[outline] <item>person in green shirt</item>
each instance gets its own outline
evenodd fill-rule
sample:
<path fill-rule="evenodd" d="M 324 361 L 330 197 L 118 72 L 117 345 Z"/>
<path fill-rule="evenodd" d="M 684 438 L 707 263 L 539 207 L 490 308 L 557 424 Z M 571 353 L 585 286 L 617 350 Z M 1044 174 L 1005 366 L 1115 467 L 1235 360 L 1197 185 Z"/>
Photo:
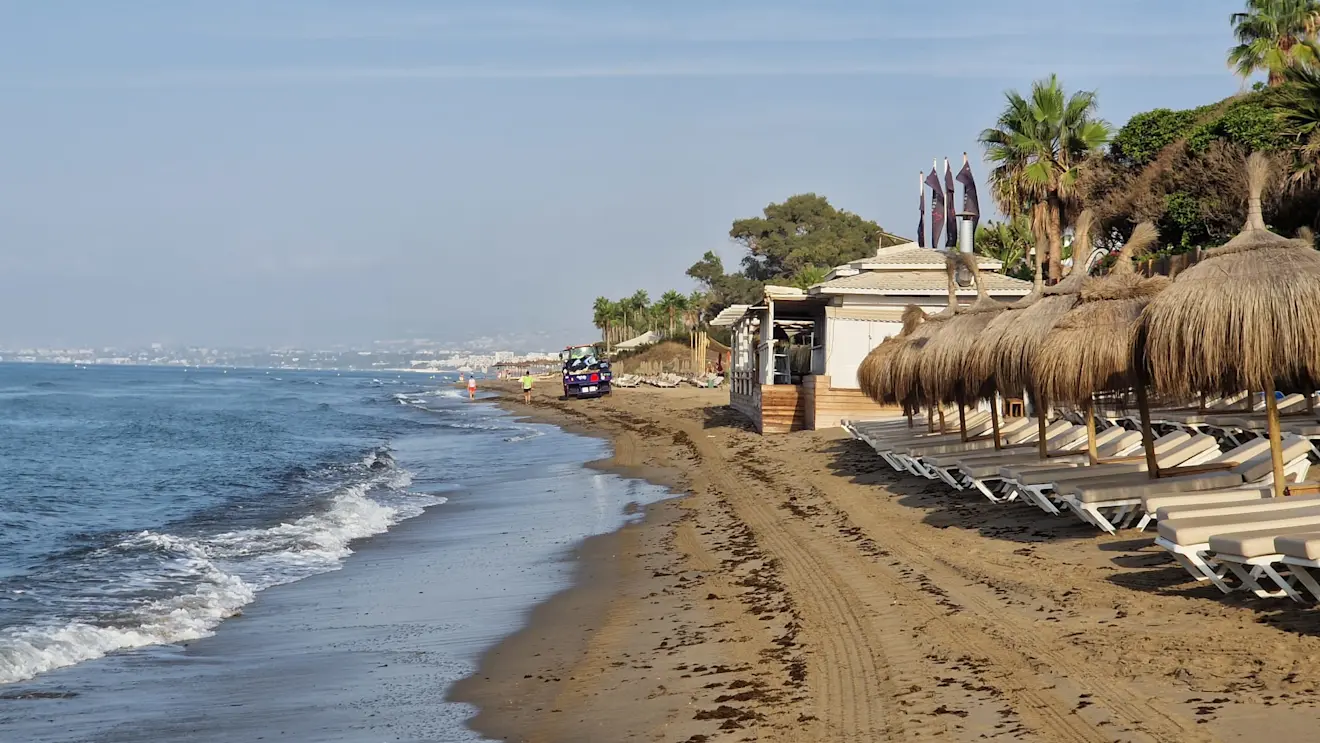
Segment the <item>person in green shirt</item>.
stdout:
<path fill-rule="evenodd" d="M 533 384 L 533 378 L 528 369 L 521 378 L 524 400 L 525 404 L 530 404 Z"/>

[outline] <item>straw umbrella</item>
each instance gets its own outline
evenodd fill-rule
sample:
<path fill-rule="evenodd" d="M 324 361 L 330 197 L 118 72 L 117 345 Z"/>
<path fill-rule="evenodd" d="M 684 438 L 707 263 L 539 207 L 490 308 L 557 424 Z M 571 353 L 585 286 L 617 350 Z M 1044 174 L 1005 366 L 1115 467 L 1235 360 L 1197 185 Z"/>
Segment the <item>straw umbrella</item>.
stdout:
<path fill-rule="evenodd" d="M 946 276 L 948 292 L 948 302 L 944 310 L 927 317 L 888 357 L 888 364 L 882 371 L 890 381 L 895 399 L 907 409 L 915 409 L 925 402 L 929 410 L 938 410 L 941 433 L 946 431 L 942 407 L 931 403 L 921 368 L 921 357 L 931 340 L 944 330 L 945 325 L 956 315 L 958 306 L 956 272 L 959 264 L 956 253 L 946 253 Z"/>
<path fill-rule="evenodd" d="M 880 404 L 897 404 L 898 400 L 893 394 L 889 379 L 888 361 L 893 351 L 924 322 L 926 316 L 923 310 L 915 305 L 906 305 L 901 317 L 902 327 L 898 334 L 887 337 L 867 354 L 859 366 L 857 374 L 859 385 L 865 394 Z M 904 411 L 908 418 L 909 428 L 912 424 L 912 410 L 905 406 Z"/>
<path fill-rule="evenodd" d="M 1304 241 L 1287 239 L 1268 230 L 1262 217 L 1261 196 L 1269 176 L 1268 160 L 1256 152 L 1247 161 L 1248 201 L 1247 220 L 1241 233 L 1177 276 L 1170 287 L 1153 299 L 1143 313 L 1139 347 L 1150 382 L 1157 393 L 1183 397 L 1200 391 L 1230 394 L 1243 390 L 1265 392 L 1276 497 L 1285 494 L 1276 391 L 1314 393 L 1320 380 L 1320 253 Z"/>
<path fill-rule="evenodd" d="M 1073 247 L 1073 264 L 1068 273 L 1059 283 L 1039 290 L 1018 303 L 989 328 L 983 339 L 974 345 L 965 374 L 978 377 L 983 391 L 992 378 L 995 388 L 1007 398 L 1029 394 L 1035 404 L 1040 434 L 1038 444 L 1042 458 L 1046 455 L 1046 419 L 1044 406 L 1031 386 L 1030 361 L 1055 322 L 1078 303 L 1081 286 L 1086 277 L 1079 260 L 1090 251 L 1090 232 L 1094 223 L 1090 209 L 1079 215 Z"/>
<path fill-rule="evenodd" d="M 938 334 L 931 338 L 918 358 L 919 373 L 924 381 L 925 391 L 933 404 L 957 403 L 964 441 L 966 440 L 965 405 L 975 400 L 977 390 L 964 385 L 964 365 L 974 343 L 996 317 L 1008 309 L 1010 305 L 991 298 L 988 294 L 974 256 L 969 253 L 958 253 L 954 262 L 971 271 L 975 281 L 978 298 L 972 305 L 956 310 L 954 316 L 947 320 Z M 995 447 L 1000 448 L 998 414 L 992 404 L 992 422 Z"/>
<path fill-rule="evenodd" d="M 1046 404 L 1062 403 L 1076 405 L 1085 411 L 1088 439 L 1088 457 L 1093 465 L 1097 461 L 1093 393 L 1130 388 L 1138 383 L 1132 370 L 1133 350 L 1142 311 L 1155 295 L 1169 286 L 1171 280 L 1163 276 L 1145 277 L 1136 273 L 1132 260 L 1157 243 L 1159 234 L 1152 223 L 1139 224 L 1119 253 L 1111 271 L 1106 277 L 1085 280 L 1079 294 L 1080 304 L 1058 319 L 1042 342 L 1032 365 L 1035 387 Z"/>

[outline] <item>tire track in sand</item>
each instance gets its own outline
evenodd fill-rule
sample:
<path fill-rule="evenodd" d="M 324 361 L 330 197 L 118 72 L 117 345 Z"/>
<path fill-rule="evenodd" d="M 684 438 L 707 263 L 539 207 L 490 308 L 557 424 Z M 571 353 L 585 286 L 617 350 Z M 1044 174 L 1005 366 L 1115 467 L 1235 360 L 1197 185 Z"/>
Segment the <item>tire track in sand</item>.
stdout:
<path fill-rule="evenodd" d="M 963 627 L 966 621 L 953 622 L 942 608 L 932 604 L 930 597 L 906 585 L 894 571 L 879 563 L 872 563 L 888 581 L 902 587 L 909 599 L 922 601 L 933 624 L 963 644 L 970 643 L 999 664 L 1012 663 L 1016 655 L 1026 666 L 1041 665 L 1092 693 L 1091 701 L 1113 713 L 1116 719 L 1160 742 L 1216 743 L 1217 739 L 1205 728 L 1169 709 L 1165 704 L 1133 692 L 1119 679 L 1097 672 L 1097 665 L 1069 650 L 1067 642 L 1049 628 L 1033 627 L 1032 633 L 1017 633 L 1021 618 L 960 579 L 948 562 L 914 536 L 887 527 L 880 513 L 825 477 L 815 484 L 833 509 L 882 545 L 900 564 L 922 575 L 945 591 L 949 599 L 967 610 L 958 616 L 971 616 L 979 626 L 971 632 Z"/>
<path fill-rule="evenodd" d="M 1085 743 L 1110 743 L 1112 736 L 1071 711 L 1071 704 L 1035 687 L 1040 685 L 1028 660 L 1006 650 L 995 636 L 964 629 L 946 616 L 946 609 L 893 574 L 877 575 L 877 564 L 849 544 L 841 544 L 798 519 L 784 519 L 764 495 L 755 491 L 734 475 L 722 452 L 689 425 L 682 425 L 700 455 L 703 468 L 761 540 L 783 564 L 790 590 L 800 590 L 810 600 L 802 603 L 809 639 L 820 649 L 819 672 L 823 674 L 819 698 L 822 720 L 828 720 L 825 732 L 842 741 L 904 740 L 903 720 L 896 713 L 897 698 L 879 639 L 894 627 L 869 626 L 863 617 L 879 618 L 888 612 L 870 609 L 889 602 L 882 592 L 892 587 L 907 607 L 921 607 L 929 631 L 935 630 L 952 650 L 989 659 L 1009 682 L 1001 690 L 1023 721 L 1046 740 Z M 810 607 L 823 607 L 819 616 L 811 616 Z"/>
<path fill-rule="evenodd" d="M 753 529 L 758 541 L 783 568 L 783 577 L 788 589 L 806 599 L 797 603 L 810 645 L 808 683 L 816 703 L 815 728 L 808 737 L 813 740 L 864 743 L 906 740 L 902 717 L 896 713 L 897 695 L 889 677 L 883 651 L 866 625 L 867 606 L 805 547 L 806 542 L 788 532 L 779 525 L 780 518 L 761 495 L 748 489 L 731 471 L 719 450 L 706 441 L 697 424 L 678 424 L 699 457 L 702 473 L 727 499 L 741 520 Z"/>

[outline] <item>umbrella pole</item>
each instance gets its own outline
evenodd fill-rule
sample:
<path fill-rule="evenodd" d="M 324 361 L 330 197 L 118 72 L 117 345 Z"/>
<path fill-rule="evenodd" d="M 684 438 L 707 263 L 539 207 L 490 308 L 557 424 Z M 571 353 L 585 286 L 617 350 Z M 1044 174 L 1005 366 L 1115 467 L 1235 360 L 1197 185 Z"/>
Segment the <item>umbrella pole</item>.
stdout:
<path fill-rule="evenodd" d="M 1270 443 L 1273 477 L 1273 489 L 1274 497 L 1283 497 L 1286 483 L 1284 478 L 1280 426 L 1279 416 L 1273 382 L 1272 380 L 1267 383 L 1266 393 L 1266 402 L 1268 429 L 1268 434 Z"/>
<path fill-rule="evenodd" d="M 927 418 L 928 432 L 932 434 L 935 433 L 934 414 L 933 408 L 927 407 Z"/>
<path fill-rule="evenodd" d="M 1308 415 L 1314 414 L 1315 410 L 1315 404 L 1314 393 L 1310 393 L 1306 395 L 1306 411 Z"/>
<path fill-rule="evenodd" d="M 997 392 L 990 402 L 992 427 L 994 438 L 994 446 L 996 450 L 1002 449 L 1002 443 L 1000 435 L 1000 428 L 998 412 L 998 397 Z"/>
<path fill-rule="evenodd" d="M 941 434 L 947 434 L 946 421 L 942 405 L 938 406 L 939 429 Z"/>
<path fill-rule="evenodd" d="M 1198 412 L 1204 412 L 1206 408 L 1206 393 L 1202 391 L 1199 396 Z"/>
<path fill-rule="evenodd" d="M 911 429 L 914 427 L 913 419 L 913 415 L 911 410 L 905 410 L 908 428 Z"/>
<path fill-rule="evenodd" d="M 965 409 L 963 403 L 959 402 L 958 406 L 959 422 L 961 437 L 962 442 L 966 443 L 968 439 L 967 429 L 965 419 Z"/>
<path fill-rule="evenodd" d="M 1152 479 L 1159 477 L 1159 467 L 1154 448 L 1154 438 L 1151 426 L 1151 419 L 1147 394 L 1144 380 L 1139 380 L 1136 386 L 1136 391 L 1141 423 L 1141 431 L 1146 460 L 1148 468 L 1148 473 Z"/>
<path fill-rule="evenodd" d="M 1097 464 L 1099 460 L 1096 439 L 1096 426 L 1094 412 L 1093 399 L 1088 397 L 1084 408 L 1087 432 L 1087 451 L 1089 463 L 1093 465 Z"/>
<path fill-rule="evenodd" d="M 1028 392 L 1036 415 L 1038 426 L 1038 448 L 1039 456 L 1042 460 L 1046 459 L 1048 450 L 1047 446 L 1046 433 L 1047 427 L 1044 410 L 1033 390 Z"/>

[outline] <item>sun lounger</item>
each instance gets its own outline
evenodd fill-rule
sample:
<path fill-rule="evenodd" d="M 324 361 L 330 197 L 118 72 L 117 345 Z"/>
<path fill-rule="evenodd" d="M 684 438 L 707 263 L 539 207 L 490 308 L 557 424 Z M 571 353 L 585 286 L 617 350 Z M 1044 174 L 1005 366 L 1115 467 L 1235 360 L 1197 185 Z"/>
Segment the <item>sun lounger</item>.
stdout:
<path fill-rule="evenodd" d="M 1317 527 L 1313 524 L 1283 527 L 1273 526 L 1262 526 L 1258 524 L 1249 530 L 1214 535 L 1209 538 L 1208 549 L 1216 563 L 1222 565 L 1235 575 L 1241 583 L 1241 588 L 1263 598 L 1286 596 L 1296 601 L 1301 601 L 1302 597 L 1295 587 L 1294 580 L 1305 574 L 1305 569 L 1282 572 L 1283 556 L 1276 548 L 1278 538 L 1286 539 L 1293 535 L 1313 533 Z M 1261 577 L 1267 577 L 1278 588 L 1267 588 L 1261 585 Z"/>
<path fill-rule="evenodd" d="M 1160 520 L 1155 543 L 1167 550 L 1198 580 L 1209 580 L 1226 593 L 1232 589 L 1225 581 L 1226 570 L 1215 565 L 1208 557 L 1210 538 L 1217 535 L 1248 531 L 1311 526 L 1320 532 L 1320 503 L 1300 508 L 1278 507 L 1270 508 L 1268 503 L 1263 507 L 1247 513 L 1234 513 L 1214 515 L 1196 514 Z M 1282 504 L 1284 500 L 1273 500 L 1269 502 Z"/>
<path fill-rule="evenodd" d="M 1006 466 L 1042 464 L 1038 450 L 1032 449 L 1015 453 L 1001 452 L 1001 457 L 966 457 L 958 461 L 957 470 L 965 487 L 973 487 L 994 503 L 1012 501 L 1016 496 L 1014 489 L 1005 481 L 1002 473 Z M 1097 455 L 1103 459 L 1125 456 L 1141 447 L 1140 434 L 1117 427 L 1113 427 L 1097 435 L 1096 440 Z M 1089 455 L 1083 452 L 1064 456 L 1051 457 L 1048 461 L 1050 466 L 1080 467 L 1089 465 Z"/>
<path fill-rule="evenodd" d="M 1267 442 L 1253 441 L 1210 459 L 1202 458 L 1183 467 L 1173 466 L 1158 479 L 1134 480 L 1128 482 L 1072 483 L 1057 489 L 1059 496 L 1079 517 L 1109 533 L 1129 523 L 1142 511 L 1144 498 L 1164 495 L 1208 491 L 1222 491 L 1238 489 L 1253 489 L 1273 483 L 1272 461 Z M 1283 441 L 1284 472 L 1299 480 L 1304 478 L 1309 468 L 1309 442 L 1296 438 Z M 1188 474 L 1176 474 L 1181 470 Z"/>
<path fill-rule="evenodd" d="M 1014 481 L 1015 492 L 1052 515 L 1060 513 L 1060 505 L 1067 507 L 1061 500 L 1057 505 L 1053 500 L 1082 483 L 1095 487 L 1106 485 L 1121 485 L 1148 480 L 1145 456 L 1130 456 L 1126 462 L 1102 463 L 1093 466 L 1046 471 L 1022 472 Z M 1157 442 L 1155 449 L 1157 461 L 1162 469 L 1195 464 L 1219 454 L 1217 443 L 1212 437 L 1204 434 L 1181 438 L 1186 435 L 1179 432 Z"/>
<path fill-rule="evenodd" d="M 957 471 L 964 461 L 991 461 L 1002 462 L 1006 459 L 1024 461 L 1024 457 L 1034 456 L 1039 460 L 1038 429 L 1032 426 L 1009 437 L 1002 437 L 1011 449 L 989 449 L 921 457 L 922 465 L 957 490 L 963 490 L 966 486 L 964 479 Z M 1047 451 L 1075 451 L 1075 447 L 1086 438 L 1086 428 L 1060 420 L 1047 428 Z M 1100 434 L 1108 440 L 1115 434 Z"/>
<path fill-rule="evenodd" d="M 896 456 L 902 459 L 912 473 L 931 479 L 942 479 L 938 470 L 926 464 L 925 459 L 941 456 L 962 456 L 969 453 L 993 451 L 993 438 L 983 438 L 975 441 L 934 444 L 923 444 L 897 451 Z M 1052 438 L 1080 428 L 1066 421 L 1055 421 L 1046 428 L 1047 441 Z M 1021 441 L 1038 441 L 1038 431 L 1029 425 Z"/>
<path fill-rule="evenodd" d="M 1310 571 L 1320 567 L 1320 527 L 1306 532 L 1292 532 L 1276 536 L 1274 543 L 1275 552 L 1280 555 L 1279 561 L 1288 567 L 1289 572 L 1316 600 L 1320 600 L 1320 585 Z"/>
<path fill-rule="evenodd" d="M 849 429 L 860 439 L 869 445 L 896 471 L 909 471 L 915 474 L 923 474 L 911 468 L 905 456 L 900 456 L 899 452 L 906 447 L 919 442 L 928 444 L 962 442 L 961 434 L 931 434 L 922 429 L 898 428 L 891 422 L 885 422 L 849 422 Z M 992 426 L 989 414 L 977 414 L 967 417 L 967 428 L 969 435 L 978 435 Z M 1025 425 L 1021 419 L 1013 425 Z"/>

